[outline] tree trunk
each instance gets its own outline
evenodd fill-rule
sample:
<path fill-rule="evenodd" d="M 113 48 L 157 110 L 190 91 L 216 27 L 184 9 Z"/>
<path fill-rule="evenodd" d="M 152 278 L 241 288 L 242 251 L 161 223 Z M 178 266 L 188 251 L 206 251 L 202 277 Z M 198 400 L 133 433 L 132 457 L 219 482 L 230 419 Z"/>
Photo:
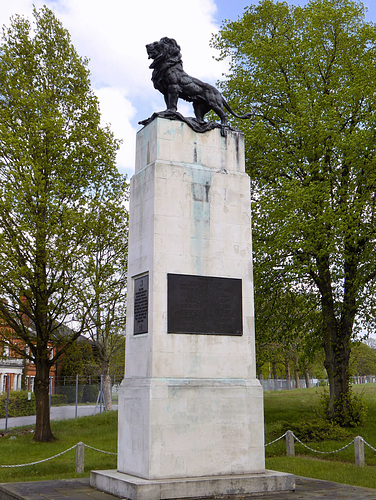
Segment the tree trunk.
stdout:
<path fill-rule="evenodd" d="M 106 410 L 112 410 L 112 389 L 111 378 L 109 374 L 109 363 L 107 362 L 102 362 L 103 385 L 103 391 Z"/>
<path fill-rule="evenodd" d="M 277 390 L 278 388 L 278 384 L 277 369 L 277 365 L 275 361 L 272 361 L 272 369 L 274 384 L 274 390 Z"/>
<path fill-rule="evenodd" d="M 309 388 L 310 386 L 310 381 L 309 372 L 307 368 L 304 372 L 305 380 L 306 384 L 306 388 Z"/>
<path fill-rule="evenodd" d="M 291 389 L 291 382 L 290 367 L 289 360 L 286 356 L 285 361 L 285 365 L 286 377 L 287 389 Z"/>
<path fill-rule="evenodd" d="M 299 361 L 297 352 L 295 352 L 294 360 L 295 366 L 294 370 L 295 384 L 296 388 L 298 389 L 300 388 L 299 371 Z"/>
<path fill-rule="evenodd" d="M 36 403 L 36 426 L 33 438 L 34 441 L 43 442 L 50 442 L 55 441 L 55 437 L 53 435 L 51 430 L 50 419 L 49 394 L 49 372 L 50 366 L 46 359 L 42 359 L 35 362 L 36 367 L 35 386 L 34 390 Z"/>
<path fill-rule="evenodd" d="M 355 269 L 354 264 L 351 260 L 345 263 L 345 288 L 340 319 L 337 319 L 335 312 L 335 305 L 331 286 L 329 262 L 324 263 L 321 268 L 321 276 L 320 285 L 323 320 L 325 358 L 324 363 L 328 376 L 330 391 L 330 399 L 328 409 L 328 415 L 330 419 L 335 421 L 341 425 L 346 425 L 351 407 L 349 379 L 349 363 L 351 348 L 351 340 L 353 324 L 356 312 L 355 298 L 354 277 Z"/>
<path fill-rule="evenodd" d="M 350 345 L 350 337 L 344 334 L 340 335 L 333 332 L 332 333 L 330 342 L 325 342 L 325 358 L 324 365 L 327 371 L 329 383 L 329 388 L 330 398 L 328 410 L 328 415 L 332 420 L 336 420 L 339 424 L 346 425 L 347 418 L 350 408 L 349 393 L 350 389 L 349 382 L 349 361 L 351 348 Z"/>
<path fill-rule="evenodd" d="M 274 361 L 272 361 L 272 369 L 273 379 L 276 380 L 278 379 L 277 372 L 277 363 Z"/>
<path fill-rule="evenodd" d="M 294 371 L 295 379 L 296 388 L 299 389 L 300 387 L 299 371 L 296 367 Z"/>

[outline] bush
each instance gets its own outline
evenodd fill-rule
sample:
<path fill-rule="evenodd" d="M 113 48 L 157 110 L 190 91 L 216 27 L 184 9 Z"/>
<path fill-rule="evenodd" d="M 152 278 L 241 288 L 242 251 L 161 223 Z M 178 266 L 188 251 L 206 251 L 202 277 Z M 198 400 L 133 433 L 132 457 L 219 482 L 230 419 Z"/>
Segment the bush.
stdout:
<path fill-rule="evenodd" d="M 52 394 L 51 397 L 51 406 L 55 406 L 64 405 L 68 404 L 68 398 L 66 394 Z"/>
<path fill-rule="evenodd" d="M 35 404 L 35 397 L 34 393 L 30 393 L 31 395 L 31 400 L 28 399 L 29 395 L 29 391 L 10 391 L 9 394 L 8 417 L 13 417 L 35 415 L 36 411 Z M 7 394 L 5 393 L 0 395 L 0 418 L 6 418 L 6 410 Z"/>
<path fill-rule="evenodd" d="M 93 385 L 85 385 L 83 389 L 83 393 L 82 402 L 85 403 L 96 403 L 98 397 L 99 389 L 100 391 L 100 386 L 96 384 L 91 384 Z"/>
<path fill-rule="evenodd" d="M 59 395 L 65 395 L 66 397 L 67 404 L 74 404 L 76 401 L 76 386 L 71 385 L 73 386 L 57 386 L 55 390 L 56 394 Z M 83 394 L 84 387 L 79 385 L 78 388 L 78 403 L 81 403 Z"/>
<path fill-rule="evenodd" d="M 301 441 L 315 441 L 317 442 L 329 440 L 343 440 L 349 437 L 349 433 L 345 429 L 334 423 L 323 420 L 318 420 L 314 421 L 303 421 L 290 424 L 289 428 Z"/>
<path fill-rule="evenodd" d="M 355 427 L 364 425 L 367 415 L 367 405 L 364 398 L 364 394 L 354 394 L 350 389 L 348 393 L 339 400 L 336 404 L 336 415 L 332 417 L 329 411 L 329 405 L 330 399 L 329 392 L 327 391 L 320 395 L 320 399 L 318 411 L 319 415 L 326 420 L 342 427 Z"/>

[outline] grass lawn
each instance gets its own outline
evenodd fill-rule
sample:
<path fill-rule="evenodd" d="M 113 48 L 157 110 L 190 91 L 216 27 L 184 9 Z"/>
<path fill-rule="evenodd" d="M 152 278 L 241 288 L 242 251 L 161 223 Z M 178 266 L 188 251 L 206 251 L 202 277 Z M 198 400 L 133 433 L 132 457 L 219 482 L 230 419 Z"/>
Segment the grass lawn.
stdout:
<path fill-rule="evenodd" d="M 27 427 L 11 429 L 5 437 L 0 438 L 0 465 L 19 464 L 29 463 L 53 456 L 73 446 L 81 441 L 88 445 L 101 450 L 117 453 L 117 411 L 112 411 L 96 415 L 52 422 L 52 430 L 58 441 L 51 443 L 36 443 L 32 441 L 31 426 Z M 85 473 L 76 475 L 75 466 L 76 448 L 54 459 L 38 464 L 24 467 L 10 468 L 0 468 L 0 482 L 12 482 L 68 478 L 83 477 L 89 477 L 91 469 L 116 469 L 117 457 L 114 455 L 104 454 L 85 447 Z"/>
<path fill-rule="evenodd" d="M 28 463 L 53 456 L 73 446 L 80 441 L 95 448 L 111 452 L 117 452 L 117 412 L 113 411 L 92 416 L 75 419 L 52 422 L 52 429 L 58 440 L 54 443 L 35 443 L 31 441 L 32 435 L 30 431 L 33 427 L 11 429 L 7 435 L 0 438 L 0 465 Z M 299 444 L 295 443 L 296 458 L 286 457 L 285 439 L 266 447 L 266 465 L 268 469 L 279 470 L 303 476 L 329 480 L 347 484 L 376 488 L 376 452 L 365 446 L 366 467 L 361 468 L 354 465 L 354 445 L 336 454 L 318 455 L 307 450 Z M 265 392 L 265 442 L 267 443 L 280 436 L 295 423 L 312 421 L 316 419 L 315 412 L 322 389 L 313 388 L 297 390 Z M 85 473 L 75 474 L 75 449 L 57 458 L 38 464 L 25 467 L 9 468 L 0 468 L 0 482 L 9 482 L 82 477 L 88 477 L 92 469 L 116 469 L 116 456 L 100 453 L 85 447 Z M 376 449 L 376 384 L 367 384 L 353 387 L 355 392 L 363 392 L 369 409 L 366 424 L 355 429 L 348 429 L 346 438 L 339 440 L 328 440 L 324 442 L 313 442 L 303 441 L 312 448 L 324 451 L 334 450 L 340 448 L 352 440 L 356 435 L 360 435 Z"/>
<path fill-rule="evenodd" d="M 292 473 L 303 476 L 334 481 L 347 484 L 376 488 L 376 453 L 365 445 L 365 460 L 367 465 L 363 468 L 355 466 L 354 444 L 344 450 L 333 454 L 323 455 L 311 452 L 295 441 L 295 448 L 296 458 L 286 457 L 286 450 L 285 439 L 266 447 L 266 468 Z M 281 435 L 295 423 L 302 422 L 311 422 L 317 420 L 316 411 L 319 401 L 319 396 L 323 389 L 312 388 L 288 391 L 271 391 L 265 393 L 265 443 L 269 442 Z M 353 429 L 347 428 L 347 437 L 339 440 L 328 440 L 321 442 L 301 440 L 313 449 L 324 451 L 329 451 L 341 448 L 352 440 L 357 435 L 361 436 L 372 446 L 376 449 L 376 384 L 355 385 L 352 390 L 356 393 L 363 392 L 368 408 L 368 416 L 364 426 Z"/>

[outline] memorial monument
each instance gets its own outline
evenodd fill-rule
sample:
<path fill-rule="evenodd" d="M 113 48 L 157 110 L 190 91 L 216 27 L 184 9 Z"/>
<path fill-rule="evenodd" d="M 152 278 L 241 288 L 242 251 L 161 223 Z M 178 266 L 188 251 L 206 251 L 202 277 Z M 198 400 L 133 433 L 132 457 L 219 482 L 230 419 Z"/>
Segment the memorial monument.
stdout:
<path fill-rule="evenodd" d="M 164 94 L 167 110 L 153 115 L 137 134 L 135 173 L 131 180 L 129 247 L 129 266 L 126 354 L 126 373 L 119 395 L 118 466 L 116 471 L 92 471 L 91 486 L 131 500 L 150 500 L 207 497 L 215 495 L 243 495 L 257 492 L 293 490 L 296 484 L 292 475 L 265 470 L 263 411 L 263 392 L 255 372 L 254 321 L 249 177 L 245 172 L 243 134 L 229 128 L 224 110 L 230 108 L 215 88 L 189 76 L 182 69 L 180 49 L 174 40 L 165 38 L 146 47 L 153 62 L 150 68 L 164 69 L 153 75 L 154 86 Z M 196 118 L 185 118 L 176 112 L 178 97 L 192 101 Z M 221 123 L 204 121 L 204 114 L 212 108 L 221 117 Z"/>

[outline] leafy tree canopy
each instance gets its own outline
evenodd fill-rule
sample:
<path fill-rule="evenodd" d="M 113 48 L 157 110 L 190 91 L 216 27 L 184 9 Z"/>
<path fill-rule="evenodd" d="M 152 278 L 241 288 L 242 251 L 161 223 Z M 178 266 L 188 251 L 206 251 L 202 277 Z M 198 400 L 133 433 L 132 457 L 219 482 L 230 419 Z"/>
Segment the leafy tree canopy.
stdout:
<path fill-rule="evenodd" d="M 316 294 L 320 302 L 322 318 L 322 343 L 325 350 L 325 363 L 330 383 L 330 414 L 343 416 L 344 423 L 348 412 L 348 366 L 352 339 L 358 327 L 372 326 L 374 319 L 374 292 L 376 272 L 375 248 L 376 134 L 376 26 L 364 21 L 364 5 L 358 0 L 310 0 L 305 7 L 290 6 L 285 2 L 262 1 L 257 5 L 250 6 L 238 21 L 224 23 L 218 35 L 213 38 L 213 45 L 220 50 L 220 58 L 230 57 L 230 70 L 223 83 L 224 92 L 234 109 L 253 110 L 253 120 L 236 124 L 244 131 L 246 139 L 246 165 L 252 181 L 253 195 L 253 224 L 255 251 L 255 272 L 275 279 L 283 289 Z"/>
<path fill-rule="evenodd" d="M 353 375 L 365 376 L 366 375 L 376 375 L 376 351 L 364 343 L 360 342 L 355 344 L 352 348 L 350 360 L 350 370 Z"/>
<path fill-rule="evenodd" d="M 116 153 L 119 144 L 108 127 L 101 127 L 98 100 L 91 89 L 87 60 L 80 57 L 71 42 L 70 35 L 47 7 L 33 11 L 33 23 L 20 16 L 13 17 L 9 27 L 4 27 L 0 48 L 0 298 L 0 315 L 30 349 L 30 358 L 36 365 L 35 391 L 36 395 L 37 424 L 34 440 L 53 440 L 49 422 L 48 393 L 49 368 L 59 356 L 78 337 L 85 327 L 79 295 L 79 286 L 83 280 L 84 264 L 89 258 L 97 222 L 98 207 L 122 205 L 126 197 L 126 181 L 117 171 L 115 164 Z M 64 337 L 65 343 L 51 356 L 51 346 L 63 324 L 71 320 L 70 328 Z"/>

